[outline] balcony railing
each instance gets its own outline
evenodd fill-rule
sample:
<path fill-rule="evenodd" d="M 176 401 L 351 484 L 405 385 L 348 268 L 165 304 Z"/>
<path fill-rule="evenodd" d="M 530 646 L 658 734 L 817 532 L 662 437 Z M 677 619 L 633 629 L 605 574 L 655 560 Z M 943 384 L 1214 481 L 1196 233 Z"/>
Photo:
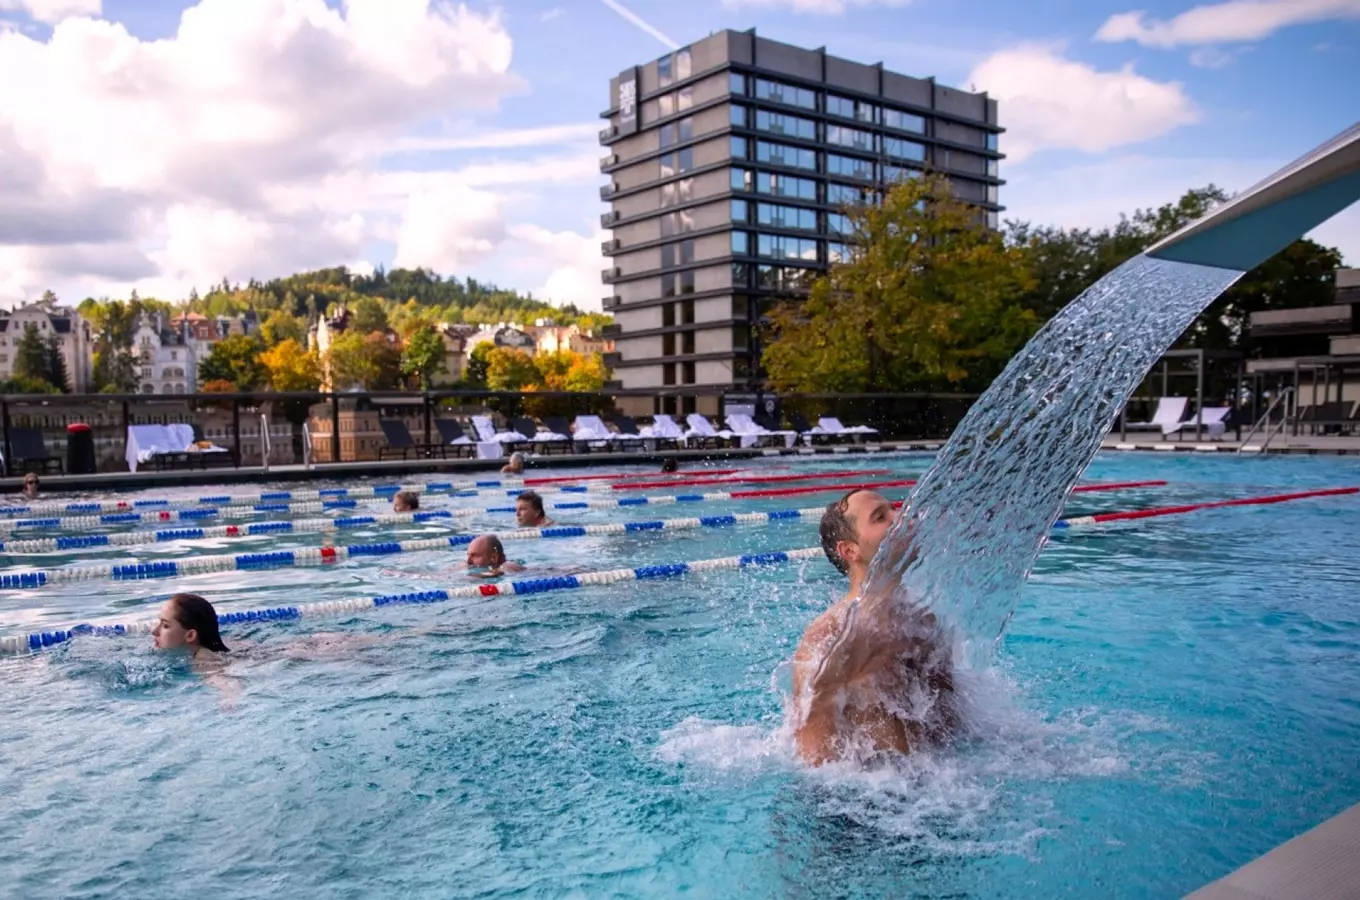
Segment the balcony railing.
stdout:
<path fill-rule="evenodd" d="M 602 298 L 602 308 L 605 310 L 609 310 L 614 309 L 621 305 L 621 297 L 618 295 L 611 295 Z"/>
<path fill-rule="evenodd" d="M 599 167 L 602 172 L 606 171 L 611 167 L 615 165 L 619 162 L 619 158 L 617 154 L 611 154 L 604 157 L 599 160 Z"/>
<path fill-rule="evenodd" d="M 601 270 L 602 280 L 607 283 L 620 276 L 622 270 L 618 267 L 610 267 Z"/>
<path fill-rule="evenodd" d="M 617 221 L 621 218 L 620 213 L 616 210 L 610 210 L 600 215 L 600 222 L 603 227 L 608 227 L 613 223 Z"/>
<path fill-rule="evenodd" d="M 610 125 L 600 130 L 599 135 L 599 139 L 602 141 L 606 141 L 611 139 L 617 135 L 617 127 Z"/>
<path fill-rule="evenodd" d="M 600 187 L 599 193 L 601 200 L 609 200 L 617 190 L 617 185 L 610 184 L 612 185 L 605 185 Z"/>
<path fill-rule="evenodd" d="M 606 340 L 614 340 L 621 336 L 622 332 L 621 326 L 616 323 L 602 326 L 600 332 L 600 336 Z M 617 298 L 605 298 L 613 300 Z"/>
<path fill-rule="evenodd" d="M 601 244 L 602 251 L 606 256 L 621 248 L 621 241 L 616 238 L 603 241 Z"/>

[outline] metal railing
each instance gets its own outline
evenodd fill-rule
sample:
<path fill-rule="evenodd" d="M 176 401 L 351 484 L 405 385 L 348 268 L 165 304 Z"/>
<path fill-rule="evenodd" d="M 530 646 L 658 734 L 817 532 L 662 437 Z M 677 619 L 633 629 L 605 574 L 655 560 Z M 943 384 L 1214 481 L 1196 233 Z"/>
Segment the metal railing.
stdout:
<path fill-rule="evenodd" d="M 1265 437 L 1259 448 L 1259 452 L 1264 452 L 1273 438 L 1288 427 L 1289 423 L 1294 419 L 1295 405 L 1295 388 L 1291 386 L 1283 389 L 1280 394 L 1272 399 L 1265 412 L 1253 425 L 1236 449 L 1236 453 L 1243 453 L 1251 440 L 1265 425 Z M 1285 403 L 1283 413 L 1276 422 L 1272 423 L 1270 419 L 1281 402 Z"/>

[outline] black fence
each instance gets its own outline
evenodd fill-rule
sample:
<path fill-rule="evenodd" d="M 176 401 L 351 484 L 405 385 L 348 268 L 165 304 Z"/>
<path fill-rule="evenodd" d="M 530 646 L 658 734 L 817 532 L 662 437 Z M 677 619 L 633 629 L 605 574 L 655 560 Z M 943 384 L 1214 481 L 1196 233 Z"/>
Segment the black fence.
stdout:
<path fill-rule="evenodd" d="M 318 464 L 376 459 L 387 444 L 380 420 L 402 420 L 416 443 L 439 444 L 438 419 L 464 421 L 475 415 L 491 415 L 499 431 L 507 429 L 510 417 L 573 417 L 577 415 L 631 416 L 642 426 L 662 412 L 682 419 L 691 412 L 707 416 L 720 428 L 728 406 L 737 396 L 706 389 L 687 388 L 663 391 L 561 392 L 508 393 L 491 391 L 244 393 L 164 395 L 117 394 L 11 395 L 0 397 L 0 424 L 5 475 L 31 469 L 56 472 L 67 458 L 68 442 L 74 434 L 89 435 L 96 471 L 128 471 L 130 425 L 183 425 L 192 430 L 194 439 L 228 452 L 194 457 L 200 463 L 239 466 Z M 977 395 L 941 394 L 776 394 L 740 395 L 743 403 L 754 395 L 762 401 L 757 419 L 769 427 L 786 426 L 789 415 L 800 415 L 815 425 L 819 416 L 836 416 L 845 426 L 869 425 L 879 430 L 882 439 L 927 439 L 948 437 Z"/>

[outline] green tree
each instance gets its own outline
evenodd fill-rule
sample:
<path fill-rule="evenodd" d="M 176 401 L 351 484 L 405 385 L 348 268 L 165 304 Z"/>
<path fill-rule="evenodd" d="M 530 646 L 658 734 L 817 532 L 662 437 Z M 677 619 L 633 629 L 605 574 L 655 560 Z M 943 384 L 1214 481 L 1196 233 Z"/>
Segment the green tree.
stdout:
<path fill-rule="evenodd" d="M 426 325 L 417 329 L 406 342 L 402 357 L 401 370 L 403 374 L 416 377 L 422 390 L 429 390 L 435 375 L 447 372 L 444 341 L 435 328 Z"/>
<path fill-rule="evenodd" d="M 263 386 L 270 375 L 260 360 L 260 355 L 264 348 L 263 344 L 257 337 L 244 335 L 233 335 L 216 341 L 207 357 L 199 363 L 198 377 L 201 382 L 220 381 L 230 382 L 238 391 L 251 391 Z"/>
<path fill-rule="evenodd" d="M 347 329 L 366 335 L 375 332 L 385 332 L 389 326 L 387 311 L 381 301 L 373 297 L 364 296 L 357 299 L 350 307 L 351 316 Z"/>
<path fill-rule="evenodd" d="M 315 353 L 306 349 L 296 340 L 288 338 L 260 354 L 259 361 L 267 370 L 270 387 L 279 392 L 297 392 L 314 391 L 319 388 L 321 379 L 320 361 Z"/>
<path fill-rule="evenodd" d="M 377 332 L 366 335 L 349 329 L 331 342 L 325 360 L 334 390 L 342 390 L 356 386 L 371 390 L 393 388 L 399 380 L 401 357 L 399 349 L 390 342 L 385 334 Z"/>
<path fill-rule="evenodd" d="M 51 333 L 46 340 L 46 380 L 61 391 L 70 392 L 70 378 L 62 350 L 61 341 L 57 334 Z"/>
<path fill-rule="evenodd" d="M 492 351 L 496 349 L 492 343 L 483 342 L 475 346 L 469 355 L 464 377 L 467 384 L 473 388 L 485 389 L 488 384 L 489 357 Z"/>
<path fill-rule="evenodd" d="M 490 390 L 511 392 L 524 390 L 541 384 L 541 374 L 532 357 L 525 351 L 515 348 L 495 347 L 487 355 L 487 385 Z"/>
<path fill-rule="evenodd" d="M 32 324 L 27 324 L 24 333 L 16 345 L 13 366 L 14 376 L 18 379 L 27 379 L 46 382 L 50 384 L 47 342 L 40 336 L 38 328 Z"/>
<path fill-rule="evenodd" d="M 306 341 L 306 324 L 302 319 L 283 309 L 279 309 L 269 313 L 262 323 L 260 331 L 262 339 L 266 345 L 272 347 L 288 340 L 292 340 L 300 344 Z"/>
<path fill-rule="evenodd" d="M 1037 317 L 1020 302 L 1031 281 L 1021 250 L 1006 246 L 1000 235 L 984 227 L 973 208 L 951 196 L 946 178 L 929 175 L 893 186 L 880 205 L 849 209 L 855 231 L 852 257 L 815 281 L 805 302 L 783 302 L 772 314 L 772 334 L 762 357 L 772 386 L 781 391 L 896 391 L 948 388 L 963 390 L 984 388 L 1037 326 Z"/>

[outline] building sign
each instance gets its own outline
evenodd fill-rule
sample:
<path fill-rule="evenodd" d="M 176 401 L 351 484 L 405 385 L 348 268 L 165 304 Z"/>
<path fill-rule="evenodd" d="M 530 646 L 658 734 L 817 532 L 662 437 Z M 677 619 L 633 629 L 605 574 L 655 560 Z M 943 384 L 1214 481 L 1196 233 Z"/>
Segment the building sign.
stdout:
<path fill-rule="evenodd" d="M 631 134 L 636 132 L 638 127 L 637 104 L 637 71 L 634 67 L 620 76 L 618 101 L 619 117 L 618 134 Z"/>

